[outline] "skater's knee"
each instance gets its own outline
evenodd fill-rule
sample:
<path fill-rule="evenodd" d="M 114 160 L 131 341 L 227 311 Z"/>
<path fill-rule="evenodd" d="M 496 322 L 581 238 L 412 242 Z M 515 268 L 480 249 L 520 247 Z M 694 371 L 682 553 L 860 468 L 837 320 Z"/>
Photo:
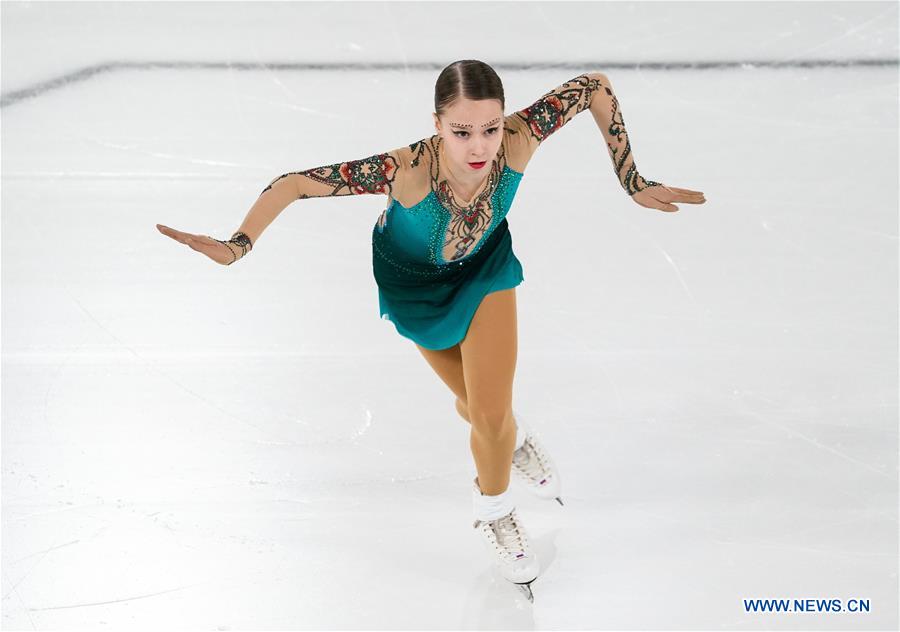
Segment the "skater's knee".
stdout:
<path fill-rule="evenodd" d="M 457 398 L 455 403 L 457 412 L 465 421 L 470 422 L 470 420 L 467 402 L 460 398 Z"/>
<path fill-rule="evenodd" d="M 514 427 L 511 406 L 483 405 L 470 404 L 468 408 L 469 418 L 475 431 L 490 439 L 495 440 L 499 439 L 506 435 Z"/>

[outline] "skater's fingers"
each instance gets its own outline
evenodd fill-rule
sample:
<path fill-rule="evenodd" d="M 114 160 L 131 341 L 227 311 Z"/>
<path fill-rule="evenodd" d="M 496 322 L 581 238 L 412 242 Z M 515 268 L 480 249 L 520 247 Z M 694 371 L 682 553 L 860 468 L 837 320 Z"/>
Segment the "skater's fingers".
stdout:
<path fill-rule="evenodd" d="M 176 230 L 161 224 L 156 224 L 157 229 L 163 234 L 190 247 L 190 248 L 207 256 L 218 263 L 227 265 L 234 260 L 234 255 L 232 250 L 227 247 L 224 243 L 208 235 L 188 233 L 183 231 Z"/>
<path fill-rule="evenodd" d="M 210 251 L 210 247 L 217 245 L 217 242 L 203 235 L 190 234 L 186 234 L 185 239 L 185 243 L 195 250 L 206 253 Z"/>
<path fill-rule="evenodd" d="M 157 229 L 163 234 L 171 238 L 181 242 L 185 243 L 187 238 L 191 234 L 180 231 L 171 228 L 157 223 Z"/>
<path fill-rule="evenodd" d="M 220 242 L 208 235 L 194 235 L 192 240 L 202 243 L 206 245 L 214 246 Z"/>
<path fill-rule="evenodd" d="M 163 234 L 175 240 L 188 245 L 199 243 L 211 245 L 216 243 L 207 236 L 194 234 L 170 228 L 161 224 L 157 224 L 158 230 Z"/>
<path fill-rule="evenodd" d="M 157 229 L 163 234 L 168 236 L 172 236 L 179 231 L 177 231 L 167 226 L 160 224 L 156 224 Z"/>

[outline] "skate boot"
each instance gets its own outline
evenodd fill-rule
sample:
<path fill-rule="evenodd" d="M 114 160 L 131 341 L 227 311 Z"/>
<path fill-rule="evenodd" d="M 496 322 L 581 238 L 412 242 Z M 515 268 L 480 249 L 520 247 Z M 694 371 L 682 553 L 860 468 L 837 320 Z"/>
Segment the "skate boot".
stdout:
<path fill-rule="evenodd" d="M 540 498 L 549 499 L 554 498 L 563 506 L 560 494 L 561 485 L 558 471 L 535 433 L 524 425 L 518 413 L 513 413 L 517 426 L 516 448 L 513 455 L 512 471 L 518 481 Z"/>
<path fill-rule="evenodd" d="M 531 583 L 537 578 L 540 568 L 536 554 L 531 549 L 523 523 L 517 514 L 508 489 L 499 495 L 489 496 L 482 493 L 476 477 L 473 488 L 473 506 L 476 517 L 473 527 L 477 530 L 495 565 L 505 579 L 516 585 L 529 601 L 533 602 Z"/>

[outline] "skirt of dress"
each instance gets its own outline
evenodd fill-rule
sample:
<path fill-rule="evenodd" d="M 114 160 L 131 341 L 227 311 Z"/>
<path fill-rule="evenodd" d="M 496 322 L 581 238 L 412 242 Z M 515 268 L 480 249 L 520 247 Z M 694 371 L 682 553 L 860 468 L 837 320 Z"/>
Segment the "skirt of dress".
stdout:
<path fill-rule="evenodd" d="M 439 265 L 410 261 L 390 246 L 390 242 L 377 229 L 373 231 L 373 272 L 378 288 L 380 316 L 394 323 L 398 333 L 427 349 L 435 350 L 448 349 L 465 338 L 472 319 L 484 296 L 492 292 L 515 287 L 524 280 L 522 266 L 512 249 L 512 240 L 505 217 L 474 253 L 460 260 Z"/>

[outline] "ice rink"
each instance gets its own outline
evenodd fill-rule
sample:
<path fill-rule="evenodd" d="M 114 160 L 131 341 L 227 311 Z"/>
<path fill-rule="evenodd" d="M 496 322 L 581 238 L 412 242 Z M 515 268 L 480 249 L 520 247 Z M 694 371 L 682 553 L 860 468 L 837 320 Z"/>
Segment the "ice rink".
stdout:
<path fill-rule="evenodd" d="M 2 629 L 9 630 L 96 629 L 293 630 L 898 629 L 898 3 L 892 2 L 75 3 L 2 2 Z M 639 172 L 648 179 L 704 192 L 708 202 L 669 213 L 637 206 L 619 186 L 601 132 L 584 112 L 545 142 L 530 161 L 507 219 L 526 280 L 517 289 L 519 343 L 513 407 L 538 431 L 560 468 L 565 506 L 532 497 L 513 480 L 513 493 L 542 565 L 531 605 L 495 572 L 472 527 L 470 427 L 454 411 L 454 396 L 392 323 L 379 318 L 370 236 L 387 198 L 373 195 L 298 200 L 282 212 L 244 259 L 224 267 L 158 233 L 155 223 L 228 240 L 264 187 L 278 175 L 388 151 L 432 134 L 434 83 L 442 67 L 460 58 L 491 63 L 504 81 L 507 115 L 583 71 L 605 72 L 617 94 Z M 749 601 L 815 600 L 812 612 L 754 612 Z"/>

